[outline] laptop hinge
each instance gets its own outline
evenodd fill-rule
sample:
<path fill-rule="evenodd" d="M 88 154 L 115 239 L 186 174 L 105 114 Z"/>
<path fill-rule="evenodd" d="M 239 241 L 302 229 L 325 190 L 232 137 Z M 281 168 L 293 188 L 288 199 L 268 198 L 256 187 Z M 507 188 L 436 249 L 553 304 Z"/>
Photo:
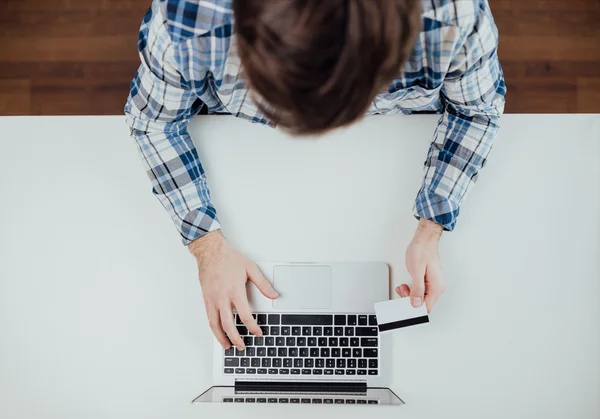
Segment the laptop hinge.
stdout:
<path fill-rule="evenodd" d="M 286 394 L 290 393 L 323 394 L 338 394 L 342 393 L 347 394 L 366 394 L 367 390 L 367 385 L 366 381 L 334 381 L 330 382 L 320 381 L 287 381 L 265 380 L 263 381 L 235 380 L 235 393 L 269 393 Z"/>

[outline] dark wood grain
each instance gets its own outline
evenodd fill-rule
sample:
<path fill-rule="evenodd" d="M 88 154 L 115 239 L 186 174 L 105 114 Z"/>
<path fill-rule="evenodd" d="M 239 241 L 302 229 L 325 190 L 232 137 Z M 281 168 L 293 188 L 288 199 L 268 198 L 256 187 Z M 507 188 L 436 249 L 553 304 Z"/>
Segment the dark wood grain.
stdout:
<path fill-rule="evenodd" d="M 137 32 L 142 18 L 150 4 L 150 0 L 0 0 L 0 115 L 34 115 L 121 114 L 129 89 L 129 84 L 139 64 L 136 46 Z M 541 113 L 600 112 L 600 0 L 489 0 L 500 34 L 499 53 L 508 88 L 506 112 Z"/>

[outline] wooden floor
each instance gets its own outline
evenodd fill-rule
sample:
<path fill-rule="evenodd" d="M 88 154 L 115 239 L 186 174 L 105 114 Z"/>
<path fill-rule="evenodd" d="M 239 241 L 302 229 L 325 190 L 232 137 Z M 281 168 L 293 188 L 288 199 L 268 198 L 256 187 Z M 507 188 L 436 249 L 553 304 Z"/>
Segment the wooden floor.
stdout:
<path fill-rule="evenodd" d="M 0 115 L 40 115 L 121 114 L 131 79 L 139 63 L 136 48 L 136 36 L 143 15 L 152 0 L 0 0 Z M 500 57 L 505 73 L 508 89 L 506 111 L 513 113 L 600 113 L 600 0 L 489 0 L 500 32 Z"/>

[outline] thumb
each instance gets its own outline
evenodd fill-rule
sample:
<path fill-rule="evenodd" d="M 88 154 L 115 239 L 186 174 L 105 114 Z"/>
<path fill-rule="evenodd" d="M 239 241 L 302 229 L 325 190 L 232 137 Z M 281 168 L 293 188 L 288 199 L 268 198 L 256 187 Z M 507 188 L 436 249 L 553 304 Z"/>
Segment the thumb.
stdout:
<path fill-rule="evenodd" d="M 425 275 L 426 265 L 420 266 L 417 269 L 409 270 L 412 279 L 412 283 L 410 289 L 411 304 L 415 307 L 420 307 L 423 303 L 424 299 L 425 287 L 424 279 Z"/>
<path fill-rule="evenodd" d="M 255 264 L 251 264 L 247 270 L 248 277 L 265 297 L 272 299 L 276 299 L 280 294 L 274 289 L 269 281 L 263 275 Z"/>

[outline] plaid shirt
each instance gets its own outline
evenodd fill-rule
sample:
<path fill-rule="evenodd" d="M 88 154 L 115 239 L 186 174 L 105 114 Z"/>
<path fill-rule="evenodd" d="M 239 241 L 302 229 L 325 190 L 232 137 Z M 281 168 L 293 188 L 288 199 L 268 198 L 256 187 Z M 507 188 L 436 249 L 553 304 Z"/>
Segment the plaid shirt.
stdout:
<path fill-rule="evenodd" d="M 205 104 L 209 113 L 224 112 L 258 123 L 269 124 L 248 95 L 237 50 L 231 0 L 154 0 L 142 23 L 138 39 L 138 46 L 142 63 L 133 80 L 125 111 L 132 134 L 137 143 L 155 194 L 169 213 L 186 244 L 210 231 L 220 228 L 216 210 L 211 201 L 204 171 L 187 129 L 188 122 Z M 409 114 L 417 112 L 441 113 L 424 166 L 424 179 L 415 201 L 414 216 L 431 220 L 450 230 L 454 228 L 461 205 L 485 163 L 498 130 L 499 116 L 503 113 L 505 89 L 503 74 L 497 57 L 498 35 L 487 0 L 422 0 L 422 27 L 413 50 L 400 74 L 371 104 L 368 114 Z"/>

